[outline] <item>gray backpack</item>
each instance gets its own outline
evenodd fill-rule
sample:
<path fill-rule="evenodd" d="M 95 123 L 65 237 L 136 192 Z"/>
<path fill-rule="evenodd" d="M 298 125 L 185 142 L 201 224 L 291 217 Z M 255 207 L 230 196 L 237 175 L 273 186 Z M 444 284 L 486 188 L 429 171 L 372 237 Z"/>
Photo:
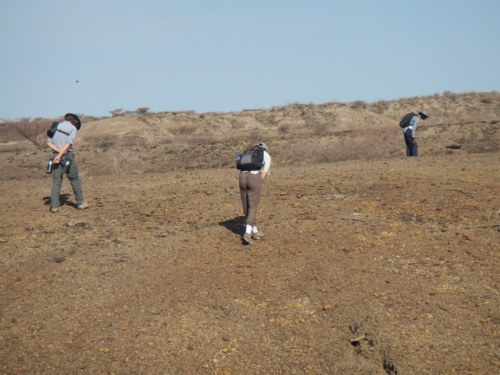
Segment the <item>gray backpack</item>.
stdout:
<path fill-rule="evenodd" d="M 236 166 L 238 170 L 245 171 L 257 171 L 261 170 L 264 164 L 264 148 L 257 146 L 252 147 L 246 150 L 242 153 L 237 155 L 237 159 Z"/>
<path fill-rule="evenodd" d="M 405 128 L 410 125 L 409 124 L 411 120 L 414 116 L 416 116 L 418 115 L 412 112 L 411 112 L 407 114 L 406 114 L 401 120 L 399 124 L 401 128 Z"/>

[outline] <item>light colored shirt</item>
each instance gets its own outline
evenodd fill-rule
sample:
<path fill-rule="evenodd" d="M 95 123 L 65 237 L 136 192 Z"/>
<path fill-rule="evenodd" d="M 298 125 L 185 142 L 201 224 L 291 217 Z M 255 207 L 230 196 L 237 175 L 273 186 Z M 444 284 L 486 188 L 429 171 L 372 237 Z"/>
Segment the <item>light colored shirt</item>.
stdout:
<path fill-rule="evenodd" d="M 404 133 L 409 129 L 413 130 L 412 131 L 412 137 L 415 138 L 416 138 L 416 129 L 421 119 L 420 116 L 416 115 L 411 118 L 411 119 L 408 126 L 402 129 L 403 133 Z"/>
<path fill-rule="evenodd" d="M 73 144 L 76 138 L 77 130 L 75 126 L 71 122 L 67 121 L 59 122 L 57 129 L 62 131 L 56 131 L 52 138 L 49 137 L 47 141 L 48 142 L 52 143 L 60 149 L 61 149 L 68 143 Z M 68 152 L 72 152 L 72 146 L 69 147 Z"/>

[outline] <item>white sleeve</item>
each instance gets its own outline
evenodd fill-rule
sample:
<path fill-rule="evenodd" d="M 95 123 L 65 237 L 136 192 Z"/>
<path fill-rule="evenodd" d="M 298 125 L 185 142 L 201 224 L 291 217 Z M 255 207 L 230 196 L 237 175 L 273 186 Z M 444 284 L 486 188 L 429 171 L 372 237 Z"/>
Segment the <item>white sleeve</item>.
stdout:
<path fill-rule="evenodd" d="M 268 152 L 266 151 L 264 151 L 264 163 L 263 167 L 261 171 L 264 172 L 269 173 L 271 164 L 271 158 Z"/>

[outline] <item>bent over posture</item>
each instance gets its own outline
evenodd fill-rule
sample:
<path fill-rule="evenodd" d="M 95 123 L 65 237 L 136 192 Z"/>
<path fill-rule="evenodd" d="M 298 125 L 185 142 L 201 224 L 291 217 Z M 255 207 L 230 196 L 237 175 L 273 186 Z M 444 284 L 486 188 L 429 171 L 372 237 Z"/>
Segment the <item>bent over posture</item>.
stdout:
<path fill-rule="evenodd" d="M 402 129 L 404 136 L 407 154 L 407 156 L 418 156 L 418 145 L 416 141 L 416 130 L 419 123 L 421 119 L 424 120 L 430 117 L 426 111 L 421 111 L 417 113 L 419 114 L 414 114 L 408 122 Z"/>
<path fill-rule="evenodd" d="M 58 212 L 60 203 L 59 196 L 64 174 L 67 174 L 69 180 L 73 191 L 78 209 L 84 209 L 89 207 L 84 199 L 76 162 L 73 151 L 73 144 L 75 140 L 77 131 L 81 126 L 81 122 L 77 115 L 69 113 L 65 115 L 64 120 L 59 123 L 53 135 L 49 135 L 47 142 L 48 146 L 52 149 L 53 171 L 52 169 L 53 179 L 51 194 L 50 212 L 54 213 Z"/>
<path fill-rule="evenodd" d="M 239 185 L 245 220 L 245 232 L 242 237 L 242 242 L 245 244 L 253 244 L 252 240 L 258 240 L 263 237 L 263 233 L 258 231 L 256 223 L 257 208 L 260 202 L 260 197 L 263 183 L 269 174 L 271 163 L 271 158 L 268 152 L 268 147 L 265 143 L 261 143 L 255 147 L 263 147 L 263 164 L 260 170 L 241 171 L 239 177 Z"/>

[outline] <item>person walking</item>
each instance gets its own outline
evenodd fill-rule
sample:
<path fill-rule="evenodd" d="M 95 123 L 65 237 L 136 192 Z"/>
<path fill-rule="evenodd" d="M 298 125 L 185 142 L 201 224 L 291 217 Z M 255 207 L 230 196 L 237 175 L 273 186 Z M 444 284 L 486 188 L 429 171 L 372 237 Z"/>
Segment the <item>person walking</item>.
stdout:
<path fill-rule="evenodd" d="M 416 130 L 420 120 L 426 120 L 429 116 L 426 110 L 422 110 L 416 114 L 412 113 L 412 116 L 406 121 L 402 129 L 404 136 L 406 147 L 407 156 L 418 156 L 418 145 L 416 139 Z"/>
<path fill-rule="evenodd" d="M 245 232 L 242 237 L 242 242 L 247 245 L 253 244 L 253 240 L 259 240 L 265 235 L 257 229 L 257 209 L 260 202 L 260 199 L 263 183 L 270 173 L 271 157 L 268 151 L 268 147 L 265 143 L 261 143 L 256 146 L 263 149 L 263 161 L 262 166 L 259 170 L 241 171 L 239 175 L 239 185 L 242 203 L 245 219 Z"/>
<path fill-rule="evenodd" d="M 64 174 L 67 174 L 69 180 L 73 191 L 78 209 L 85 209 L 89 207 L 84 198 L 80 179 L 78 174 L 78 170 L 73 151 L 73 144 L 76 138 L 77 131 L 81 128 L 81 122 L 77 115 L 68 112 L 64 117 L 64 121 L 59 123 L 54 133 L 48 135 L 47 145 L 52 149 L 52 170 L 53 180 L 51 193 L 50 212 L 54 213 L 58 212 L 60 203 L 60 196 L 59 196 Z"/>

